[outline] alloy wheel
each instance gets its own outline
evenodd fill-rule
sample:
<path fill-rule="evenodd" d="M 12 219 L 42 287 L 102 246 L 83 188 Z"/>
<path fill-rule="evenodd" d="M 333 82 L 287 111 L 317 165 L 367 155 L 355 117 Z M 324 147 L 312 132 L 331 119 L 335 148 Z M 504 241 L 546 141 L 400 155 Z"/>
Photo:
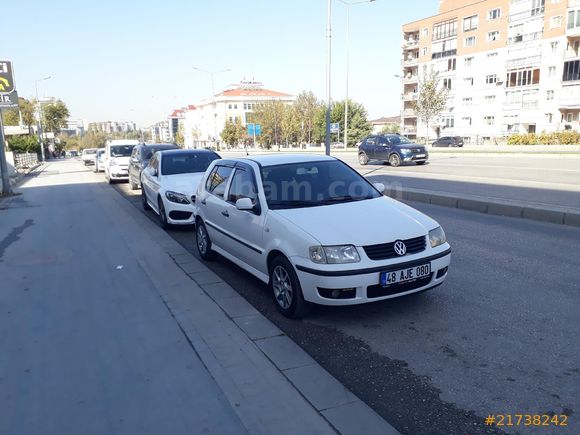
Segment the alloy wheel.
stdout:
<path fill-rule="evenodd" d="M 291 306 L 293 297 L 293 290 L 291 280 L 289 275 L 285 268 L 277 264 L 273 271 L 273 278 L 272 285 L 274 290 L 275 296 L 277 302 L 282 308 L 286 310 Z"/>

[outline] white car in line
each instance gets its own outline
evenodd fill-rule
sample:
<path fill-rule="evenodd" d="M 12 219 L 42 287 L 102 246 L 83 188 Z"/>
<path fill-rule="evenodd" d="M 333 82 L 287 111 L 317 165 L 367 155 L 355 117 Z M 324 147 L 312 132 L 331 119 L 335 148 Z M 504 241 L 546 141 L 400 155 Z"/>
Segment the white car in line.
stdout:
<path fill-rule="evenodd" d="M 94 157 L 97 151 L 97 148 L 85 148 L 87 149 L 83 149 L 81 154 L 81 158 L 85 166 L 94 163 Z"/>
<path fill-rule="evenodd" d="M 157 151 L 151 159 L 147 167 L 141 171 L 142 203 L 144 210 L 153 209 L 159 216 L 162 227 L 167 228 L 171 225 L 192 225 L 195 221 L 195 195 L 198 185 L 206 170 L 213 161 L 221 157 L 214 152 L 207 150 L 185 149 Z"/>
<path fill-rule="evenodd" d="M 106 149 L 104 148 L 99 148 L 95 154 L 94 157 L 94 173 L 101 172 L 104 170 L 105 155 Z"/>
<path fill-rule="evenodd" d="M 106 181 L 110 184 L 116 181 L 128 181 L 128 168 L 131 154 L 134 147 L 139 144 L 139 140 L 129 140 L 124 139 L 120 140 L 111 140 L 106 143 L 103 169 Z"/>
<path fill-rule="evenodd" d="M 326 305 L 350 305 L 382 300 L 427 290 L 442 284 L 448 273 L 451 249 L 441 226 L 431 218 L 404 204 L 382 195 L 384 185 L 371 183 L 342 161 L 326 156 L 283 154 L 214 161 L 208 169 L 196 192 L 196 246 L 202 258 L 208 260 L 219 253 L 269 285 L 277 308 L 287 317 L 301 317 L 307 310 L 308 302 Z"/>

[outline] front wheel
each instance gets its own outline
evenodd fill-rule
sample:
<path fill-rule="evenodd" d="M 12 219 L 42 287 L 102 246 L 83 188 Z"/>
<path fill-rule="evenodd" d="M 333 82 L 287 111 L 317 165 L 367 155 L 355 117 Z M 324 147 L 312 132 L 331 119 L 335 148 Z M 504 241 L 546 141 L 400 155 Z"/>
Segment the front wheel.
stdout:
<path fill-rule="evenodd" d="M 391 154 L 389 157 L 389 164 L 393 167 L 397 167 L 401 164 L 401 160 L 399 156 L 396 154 Z"/>
<path fill-rule="evenodd" d="M 145 194 L 145 189 L 142 189 L 141 195 L 142 203 L 142 207 L 144 211 L 147 211 L 151 209 L 147 201 L 146 192 Z"/>
<path fill-rule="evenodd" d="M 168 229 L 170 228 L 170 224 L 168 222 L 166 213 L 163 202 L 161 198 L 159 198 L 158 201 L 158 209 L 159 213 L 160 223 L 163 229 Z"/>
<path fill-rule="evenodd" d="M 215 259 L 215 252 L 211 248 L 212 244 L 208 233 L 204 223 L 199 219 L 196 224 L 196 244 L 198 252 L 203 260 L 209 261 Z"/>
<path fill-rule="evenodd" d="M 138 185 L 132 181 L 131 177 L 129 177 L 130 190 L 131 189 L 133 191 L 138 189 Z"/>
<path fill-rule="evenodd" d="M 287 317 L 297 319 L 302 317 L 307 314 L 309 306 L 305 300 L 304 300 L 299 280 L 295 272 L 294 268 L 286 258 L 280 256 L 273 260 L 270 270 L 270 285 L 275 305 L 282 314 Z"/>
<path fill-rule="evenodd" d="M 361 165 L 367 165 L 369 160 L 367 154 L 363 152 L 360 152 L 358 156 L 360 166 Z"/>

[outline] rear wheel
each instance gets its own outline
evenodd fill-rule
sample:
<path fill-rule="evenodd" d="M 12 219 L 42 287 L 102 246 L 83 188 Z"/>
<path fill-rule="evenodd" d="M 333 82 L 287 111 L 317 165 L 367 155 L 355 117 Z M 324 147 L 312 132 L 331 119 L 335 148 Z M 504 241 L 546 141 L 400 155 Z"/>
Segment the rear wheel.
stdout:
<path fill-rule="evenodd" d="M 151 208 L 148 203 L 147 200 L 144 188 L 141 193 L 142 205 L 143 210 L 146 211 L 150 210 Z"/>
<path fill-rule="evenodd" d="M 270 286 L 275 304 L 277 308 L 284 316 L 297 319 L 302 317 L 307 314 L 309 307 L 308 303 L 304 300 L 299 280 L 292 265 L 286 258 L 279 256 L 273 260 L 270 270 Z"/>
<path fill-rule="evenodd" d="M 199 219 L 196 223 L 196 245 L 199 253 L 202 259 L 208 261 L 215 259 L 215 252 L 211 248 L 212 244 L 209 235 L 205 226 L 203 222 Z"/>
<path fill-rule="evenodd" d="M 360 166 L 361 165 L 367 165 L 369 160 L 367 154 L 363 152 L 360 152 L 358 156 Z"/>
<path fill-rule="evenodd" d="M 399 156 L 396 154 L 394 153 L 389 156 L 389 164 L 393 167 L 397 167 L 401 164 L 401 160 Z"/>

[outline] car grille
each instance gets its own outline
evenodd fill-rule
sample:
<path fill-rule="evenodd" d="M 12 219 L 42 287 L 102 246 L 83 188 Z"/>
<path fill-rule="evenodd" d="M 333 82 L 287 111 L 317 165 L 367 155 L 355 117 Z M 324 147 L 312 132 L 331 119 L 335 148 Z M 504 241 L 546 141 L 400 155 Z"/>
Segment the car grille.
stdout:
<path fill-rule="evenodd" d="M 386 287 L 382 287 L 380 284 L 369 286 L 367 288 L 367 298 L 375 298 L 398 294 L 409 291 L 414 290 L 427 285 L 431 280 L 433 274 L 428 275 L 430 276 L 423 277 L 410 282 L 395 284 Z"/>
<path fill-rule="evenodd" d="M 364 246 L 363 248 L 367 256 L 372 260 L 381 260 L 400 257 L 394 250 L 394 246 L 395 242 L 391 242 L 389 243 Z M 421 236 L 419 237 L 403 240 L 407 248 L 407 255 L 421 252 L 425 250 L 426 246 L 426 236 Z"/>

